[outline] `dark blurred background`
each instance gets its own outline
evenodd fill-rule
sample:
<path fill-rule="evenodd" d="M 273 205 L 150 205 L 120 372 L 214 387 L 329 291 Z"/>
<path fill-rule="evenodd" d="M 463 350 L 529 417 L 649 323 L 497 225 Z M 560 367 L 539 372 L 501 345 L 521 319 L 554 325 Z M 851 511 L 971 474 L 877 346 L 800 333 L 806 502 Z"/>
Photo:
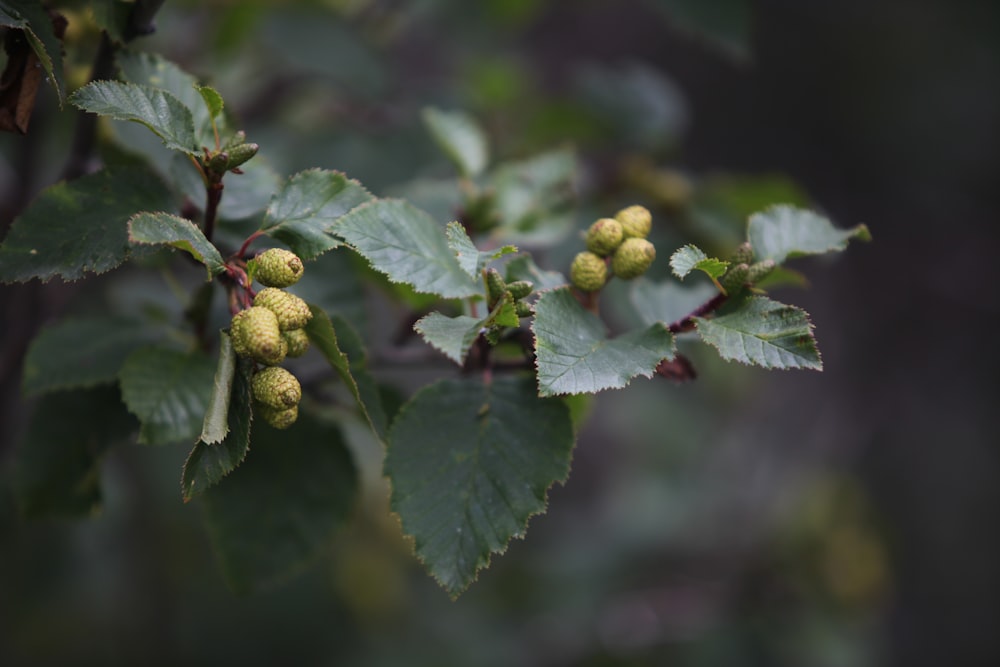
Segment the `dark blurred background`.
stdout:
<path fill-rule="evenodd" d="M 0 665 L 113 664 L 600 665 L 919 665 L 1000 665 L 1000 456 L 993 422 L 998 396 L 991 261 L 995 254 L 1000 137 L 1000 2 L 889 0 L 879 2 L 560 0 L 390 2 L 342 0 L 338 2 L 166 2 L 155 34 L 135 47 L 161 52 L 216 85 L 280 174 L 311 166 L 342 169 L 378 194 L 406 191 L 412 179 L 448 174 L 418 122 L 424 104 L 467 109 L 488 126 L 497 158 L 516 158 L 569 142 L 583 163 L 579 227 L 621 201 L 643 201 L 669 222 L 665 237 L 678 245 L 712 235 L 744 202 L 802 198 L 844 227 L 867 222 L 875 239 L 832 259 L 801 262 L 812 287 L 777 294 L 811 313 L 823 353 L 824 373 L 769 372 L 727 365 L 692 351 L 702 376 L 694 385 L 640 382 L 622 392 L 600 395 L 578 445 L 570 481 L 550 493 L 550 509 L 454 604 L 408 554 L 379 483 L 379 452 L 360 427 L 350 436 L 366 479 L 365 501 L 329 556 L 282 587 L 245 599 L 229 594 L 217 573 L 196 506 L 181 506 L 176 479 L 186 448 L 116 450 L 101 470 L 106 500 L 101 516 L 83 521 L 23 521 L 0 485 Z M 50 99 L 43 99 L 30 137 L 0 138 L 0 196 L 6 216 L 58 173 L 69 125 Z M 66 310 L 58 285 L 0 287 L 5 351 L 23 349 L 25 335 Z M 634 173 L 681 175 L 695 186 L 694 203 L 684 216 L 637 185 Z M 21 411 L 8 367 L 0 460 L 8 471 Z M 555 263 L 578 250 L 572 239 L 547 255 Z M 25 294 L 40 295 L 25 324 Z"/>

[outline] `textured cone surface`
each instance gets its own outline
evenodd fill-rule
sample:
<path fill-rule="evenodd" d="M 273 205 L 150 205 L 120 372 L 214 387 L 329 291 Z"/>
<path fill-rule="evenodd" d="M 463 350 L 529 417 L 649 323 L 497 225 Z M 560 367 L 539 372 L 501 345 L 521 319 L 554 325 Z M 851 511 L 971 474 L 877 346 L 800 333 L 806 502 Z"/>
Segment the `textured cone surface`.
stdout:
<path fill-rule="evenodd" d="M 733 292 L 741 287 L 749 281 L 748 276 L 749 276 L 750 268 L 745 262 L 734 266 L 731 266 L 723 277 L 721 281 L 722 286 L 729 292 Z"/>
<path fill-rule="evenodd" d="M 754 284 L 762 280 L 770 274 L 776 268 L 776 264 L 773 259 L 768 259 L 751 265 L 748 270 L 747 281 Z"/>
<path fill-rule="evenodd" d="M 603 218 L 594 222 L 588 230 L 586 238 L 587 249 L 592 252 L 602 257 L 612 254 L 624 239 L 624 229 L 620 222 L 611 218 Z"/>
<path fill-rule="evenodd" d="M 492 268 L 487 271 L 486 276 L 488 303 L 491 308 L 502 299 L 507 287 L 503 278 L 497 270 Z"/>
<path fill-rule="evenodd" d="M 297 420 L 298 412 L 298 405 L 285 409 L 277 409 L 264 404 L 259 403 L 258 407 L 261 415 L 268 424 L 277 429 L 285 429 L 291 426 Z"/>
<path fill-rule="evenodd" d="M 523 301 L 519 301 L 515 303 L 515 311 L 518 317 L 529 317 L 534 314 L 533 307 L 528 303 Z"/>
<path fill-rule="evenodd" d="M 655 258 L 655 246 L 644 238 L 630 238 L 625 240 L 612 257 L 612 270 L 614 275 L 625 280 L 629 280 L 644 274 Z"/>
<path fill-rule="evenodd" d="M 531 294 L 534 288 L 533 282 L 521 280 L 509 283 L 507 286 L 507 290 L 515 300 L 521 299 Z"/>
<path fill-rule="evenodd" d="M 268 287 L 260 291 L 254 299 L 254 305 L 269 309 L 276 315 L 279 327 L 281 331 L 300 329 L 305 326 L 311 318 L 312 314 L 306 302 L 296 296 L 277 288 Z"/>
<path fill-rule="evenodd" d="M 605 260 L 590 251 L 578 253 L 571 264 L 570 273 L 570 279 L 573 285 L 582 291 L 589 292 L 597 291 L 603 287 L 607 278 L 607 266 Z"/>
<path fill-rule="evenodd" d="M 256 259 L 257 268 L 255 278 L 262 284 L 268 287 L 283 288 L 295 284 L 301 277 L 304 271 L 303 263 L 297 255 L 287 250 L 279 248 L 272 248 L 259 255 Z"/>
<path fill-rule="evenodd" d="M 753 261 L 753 250 L 751 244 L 748 242 L 744 242 L 737 247 L 729 259 L 730 265 L 749 264 Z"/>
<path fill-rule="evenodd" d="M 625 238 L 646 238 L 651 231 L 652 217 L 648 209 L 642 206 L 634 205 L 619 211 L 614 218 L 622 225 L 623 233 Z"/>
<path fill-rule="evenodd" d="M 251 358 L 266 365 L 275 365 L 281 362 L 285 357 L 287 346 L 281 335 L 277 318 L 271 310 L 260 307 L 251 307 L 233 316 L 230 330 L 234 348 L 238 355 Z"/>
<path fill-rule="evenodd" d="M 276 366 L 271 366 L 261 370 L 253 376 L 251 383 L 252 392 L 255 399 L 261 403 L 273 408 L 283 410 L 296 406 L 301 399 L 302 393 L 300 384 L 293 374 L 283 368 Z"/>
<path fill-rule="evenodd" d="M 228 160 L 226 168 L 231 169 L 237 168 L 255 156 L 259 149 L 258 143 L 241 143 L 228 149 Z"/>
<path fill-rule="evenodd" d="M 287 357 L 301 357 L 306 353 L 310 346 L 310 342 L 307 334 L 301 329 L 296 329 L 282 332 L 282 335 L 287 345 Z"/>

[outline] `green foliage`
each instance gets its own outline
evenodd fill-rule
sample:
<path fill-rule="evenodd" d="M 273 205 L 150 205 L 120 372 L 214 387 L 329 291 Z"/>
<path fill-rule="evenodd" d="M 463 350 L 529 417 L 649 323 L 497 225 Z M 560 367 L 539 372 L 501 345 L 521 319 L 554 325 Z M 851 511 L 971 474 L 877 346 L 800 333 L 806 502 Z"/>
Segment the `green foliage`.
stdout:
<path fill-rule="evenodd" d="M 169 207 L 169 192 L 158 178 L 147 169 L 134 167 L 108 169 L 68 182 L 59 183 L 44 190 L 15 221 L 0 248 L 0 282 L 24 282 L 36 278 L 46 281 L 57 275 L 67 280 L 77 280 L 89 272 L 103 273 L 118 266 L 128 257 L 130 248 L 126 223 L 138 210 L 157 210 Z"/>
<path fill-rule="evenodd" d="M 404 532 L 414 538 L 415 552 L 435 578 L 454 598 L 467 588 L 494 553 L 502 553 L 513 536 L 522 536 L 530 517 L 545 510 L 547 488 L 567 477 L 574 437 L 567 407 L 557 399 L 539 398 L 529 378 L 504 378 L 488 383 L 476 380 L 442 381 L 420 391 L 401 410 L 390 433 L 384 472 L 393 480 L 392 509 L 399 514 Z"/>
<path fill-rule="evenodd" d="M 625 225 L 631 240 L 601 239 L 600 256 L 585 252 L 592 280 L 572 269 L 574 288 L 563 275 L 579 244 L 575 204 L 585 195 L 598 202 L 573 150 L 560 148 L 491 164 L 486 127 L 465 112 L 427 108 L 422 117 L 431 137 L 459 171 L 454 182 L 424 180 L 397 188 L 415 201 L 379 197 L 341 171 L 305 168 L 283 181 L 235 125 L 221 94 L 160 56 L 114 47 L 122 81 L 101 80 L 85 85 L 68 98 L 81 110 L 146 126 L 170 151 L 123 145 L 109 150 L 105 169 L 46 188 L 13 224 L 0 249 L 0 281 L 13 282 L 104 273 L 134 257 L 133 274 L 157 269 L 170 289 L 154 309 L 83 300 L 84 317 L 68 318 L 41 331 L 26 353 L 22 389 L 38 399 L 17 454 L 14 488 L 25 514 L 91 513 L 100 500 L 98 460 L 114 444 L 193 445 L 181 471 L 181 496 L 202 503 L 212 543 L 231 588 L 251 592 L 282 580 L 326 550 L 351 514 L 360 483 L 343 435 L 348 426 L 368 425 L 373 446 L 387 445 L 383 470 L 391 486 L 391 505 L 421 562 L 454 598 L 545 508 L 548 489 L 567 478 L 575 438 L 591 403 L 578 396 L 623 388 L 638 376 L 692 379 L 689 361 L 675 352 L 677 337 L 699 338 L 728 360 L 770 368 L 822 368 L 807 313 L 764 297 L 760 289 L 798 275 L 780 264 L 796 257 L 843 250 L 851 239 L 869 240 L 865 226 L 842 231 L 809 210 L 779 205 L 750 215 L 745 243 L 729 264 L 690 244 L 674 252 L 669 263 L 677 279 L 701 270 L 714 282 L 690 287 L 638 277 L 649 268 L 665 230 L 640 204 L 623 210 L 640 216 Z M 611 118 L 652 115 L 632 139 L 667 147 L 683 122 L 670 83 L 639 66 L 612 87 Z M 459 380 L 450 366 L 397 385 L 392 372 L 417 355 L 403 345 L 414 333 L 463 369 Z M 690 210 L 691 220 L 740 217 L 753 192 L 721 190 Z M 294 384 L 298 420 L 279 422 L 266 410 L 292 406 L 260 390 L 254 404 L 254 377 L 262 388 L 271 374 Z M 96 8 L 98 21 L 118 43 L 131 38 L 131 3 L 103 3 Z M 251 245 L 260 239 L 289 248 L 270 251 L 296 263 L 295 278 L 262 274 Z M 634 323 L 624 325 L 600 307 L 625 295 L 618 280 L 605 287 L 608 261 L 619 278 L 639 278 L 627 289 Z M 303 357 L 286 361 L 276 317 L 260 304 L 283 313 L 283 327 L 303 331 L 312 346 Z M 0 23 L 17 30 L 36 31 L 38 17 L 18 14 L 0 2 Z M 663 6 L 715 31 L 715 17 L 673 1 Z M 671 181 L 678 189 L 664 207 L 685 208 L 692 188 L 686 177 Z M 59 50 L 39 39 L 34 51 L 56 63 Z M 202 264 L 210 284 L 199 290 L 191 267 Z M 740 242 L 728 230 L 708 249 Z M 148 252 L 146 246 L 181 250 L 191 257 Z M 396 317 L 395 333 L 377 330 Z M 269 326 L 250 326 L 262 312 Z M 419 360 L 444 361 L 434 352 Z"/>
<path fill-rule="evenodd" d="M 0 26 L 23 31 L 46 76 L 46 81 L 54 88 L 61 105 L 65 92 L 65 82 L 62 51 L 62 46 L 54 31 L 52 22 L 42 4 L 36 0 L 20 0 L 16 2 L 0 2 Z"/>

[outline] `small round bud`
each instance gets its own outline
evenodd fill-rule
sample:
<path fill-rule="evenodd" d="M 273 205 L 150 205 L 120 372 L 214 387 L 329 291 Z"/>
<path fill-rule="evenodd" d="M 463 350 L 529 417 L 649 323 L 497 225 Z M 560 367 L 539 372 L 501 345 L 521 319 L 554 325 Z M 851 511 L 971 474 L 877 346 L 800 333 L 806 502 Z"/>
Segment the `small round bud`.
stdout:
<path fill-rule="evenodd" d="M 654 245 L 644 238 L 627 238 L 612 256 L 611 267 L 615 276 L 625 280 L 633 279 L 645 273 L 655 258 L 656 253 Z"/>
<path fill-rule="evenodd" d="M 296 329 L 282 332 L 282 336 L 287 345 L 287 357 L 300 357 L 304 355 L 310 346 L 310 341 L 306 332 L 302 329 Z"/>
<path fill-rule="evenodd" d="M 292 425 L 297 419 L 298 413 L 298 406 L 296 405 L 286 409 L 278 409 L 262 404 L 258 404 L 259 411 L 264 420 L 271 426 L 277 429 L 286 429 Z"/>
<path fill-rule="evenodd" d="M 256 373 L 251 380 L 251 388 L 254 398 L 261 403 L 270 407 L 283 410 L 297 405 L 301 399 L 302 393 L 300 384 L 293 374 L 280 366 L 269 366 Z"/>
<path fill-rule="evenodd" d="M 295 253 L 279 248 L 271 248 L 262 253 L 254 259 L 256 270 L 254 276 L 258 282 L 268 287 L 283 288 L 296 284 L 303 274 L 304 270 L 302 261 Z"/>
<path fill-rule="evenodd" d="M 734 292 L 749 282 L 748 278 L 750 269 L 749 265 L 745 263 L 739 263 L 741 264 L 731 265 L 720 281 L 724 289 L 728 292 Z"/>
<path fill-rule="evenodd" d="M 506 284 L 507 290 L 515 300 L 521 299 L 531 294 L 535 286 L 530 281 L 520 280 Z"/>
<path fill-rule="evenodd" d="M 281 331 L 300 329 L 305 326 L 311 318 L 312 314 L 306 302 L 294 295 L 277 288 L 267 287 L 259 292 L 254 299 L 254 306 L 263 307 L 270 310 L 276 315 L 279 327 Z"/>
<path fill-rule="evenodd" d="M 621 224 L 625 238 L 646 238 L 649 234 L 651 230 L 652 218 L 650 211 L 642 206 L 634 205 L 621 210 L 615 215 L 615 219 Z"/>
<path fill-rule="evenodd" d="M 753 261 L 753 250 L 751 244 L 748 242 L 744 242 L 737 247 L 729 258 L 730 265 L 749 264 Z"/>
<path fill-rule="evenodd" d="M 281 335 L 277 318 L 271 310 L 260 307 L 251 307 L 234 315 L 230 327 L 230 334 L 234 349 L 238 355 L 251 358 L 266 365 L 276 365 L 285 359 L 287 345 Z"/>
<path fill-rule="evenodd" d="M 579 289 L 586 292 L 591 292 L 599 290 L 603 287 L 607 279 L 607 265 L 604 259 L 589 251 L 585 251 L 577 254 L 570 267 L 570 279 L 572 284 Z"/>
<path fill-rule="evenodd" d="M 256 155 L 259 149 L 258 143 L 241 143 L 228 148 L 228 160 L 226 166 L 227 169 L 236 169 Z"/>
<path fill-rule="evenodd" d="M 622 224 L 617 220 L 610 218 L 601 218 L 593 223 L 587 231 L 586 240 L 587 249 L 601 257 L 605 257 L 613 253 L 616 248 L 620 245 L 624 238 L 624 230 Z"/>

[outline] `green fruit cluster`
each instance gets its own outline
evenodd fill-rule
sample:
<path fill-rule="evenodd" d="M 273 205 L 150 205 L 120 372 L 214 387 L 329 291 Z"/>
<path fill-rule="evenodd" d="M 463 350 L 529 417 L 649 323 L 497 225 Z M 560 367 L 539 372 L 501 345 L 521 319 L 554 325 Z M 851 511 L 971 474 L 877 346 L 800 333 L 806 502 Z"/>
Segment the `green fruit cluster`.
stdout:
<path fill-rule="evenodd" d="M 591 225 L 586 234 L 587 250 L 578 254 L 573 260 L 570 270 L 570 280 L 575 287 L 586 292 L 596 292 L 605 285 L 610 274 L 625 280 L 630 280 L 645 273 L 655 258 L 655 247 L 646 238 L 651 231 L 652 217 L 648 209 L 635 205 L 621 210 L 612 218 L 601 218 Z"/>
<path fill-rule="evenodd" d="M 269 249 L 254 259 L 254 277 L 266 287 L 256 294 L 252 306 L 235 314 L 230 325 L 230 334 L 234 349 L 238 355 L 264 365 L 253 377 L 251 384 L 252 393 L 260 413 L 271 426 L 281 429 L 291 426 L 297 419 L 299 402 L 302 394 L 299 383 L 292 373 L 278 366 L 286 357 L 299 357 L 310 347 L 308 337 L 303 329 L 312 317 L 309 307 L 302 299 L 280 288 L 296 283 L 303 273 L 302 260 L 292 252 L 280 249 Z"/>
<path fill-rule="evenodd" d="M 485 278 L 487 290 L 487 304 L 491 310 L 509 294 L 518 317 L 527 317 L 533 314 L 532 306 L 524 299 L 534 292 L 534 285 L 531 281 L 520 280 L 507 283 L 496 269 L 490 268 L 485 273 Z"/>

